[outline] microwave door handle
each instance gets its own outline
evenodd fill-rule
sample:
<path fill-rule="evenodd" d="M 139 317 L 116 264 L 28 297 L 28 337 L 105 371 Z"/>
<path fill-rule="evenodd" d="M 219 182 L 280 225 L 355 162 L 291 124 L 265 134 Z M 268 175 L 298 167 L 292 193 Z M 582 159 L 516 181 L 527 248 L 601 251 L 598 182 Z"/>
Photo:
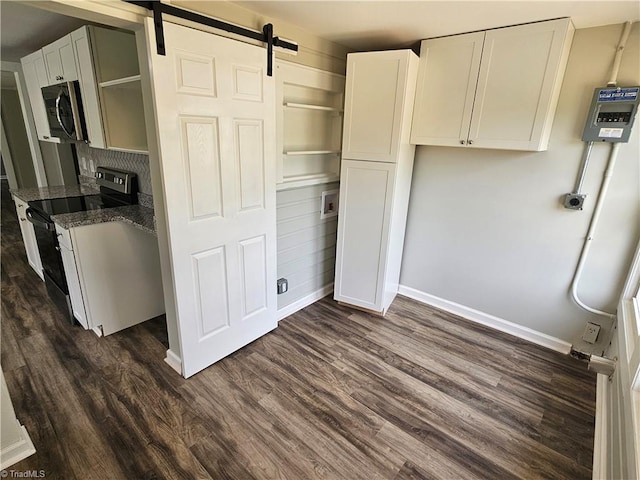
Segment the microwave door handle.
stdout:
<path fill-rule="evenodd" d="M 84 140 L 85 135 L 83 133 L 83 120 L 80 116 L 80 107 L 81 103 L 78 99 L 79 91 L 76 90 L 77 83 L 73 83 L 69 82 L 69 93 L 70 99 L 72 106 L 72 113 L 75 127 L 75 131 L 76 140 Z"/>
<path fill-rule="evenodd" d="M 58 95 L 56 99 L 56 112 L 57 120 L 59 124 L 63 130 L 69 137 L 73 137 L 73 132 L 70 133 L 65 127 L 61 119 L 60 112 L 59 103 L 60 105 L 61 98 L 64 92 L 61 90 Z"/>
<path fill-rule="evenodd" d="M 26 211 L 26 215 L 29 222 L 33 224 L 34 226 L 48 230 L 52 230 L 53 225 L 49 222 L 42 218 L 41 216 L 34 212 L 32 208 L 28 208 Z"/>

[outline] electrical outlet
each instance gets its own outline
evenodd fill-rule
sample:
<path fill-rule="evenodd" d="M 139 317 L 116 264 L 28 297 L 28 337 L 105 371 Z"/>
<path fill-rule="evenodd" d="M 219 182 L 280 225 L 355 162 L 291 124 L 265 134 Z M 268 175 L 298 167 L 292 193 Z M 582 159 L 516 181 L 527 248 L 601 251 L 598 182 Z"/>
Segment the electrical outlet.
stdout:
<path fill-rule="evenodd" d="M 585 330 L 582 336 L 582 338 L 585 342 L 593 344 L 595 343 L 599 334 L 601 327 L 596 324 L 588 322 L 586 325 Z"/>
<path fill-rule="evenodd" d="M 585 194 L 570 193 L 565 196 L 563 204 L 565 208 L 575 210 L 582 210 L 586 196 Z"/>
<path fill-rule="evenodd" d="M 288 280 L 285 278 L 281 278 L 277 280 L 277 295 L 282 294 L 287 292 L 288 290 Z"/>

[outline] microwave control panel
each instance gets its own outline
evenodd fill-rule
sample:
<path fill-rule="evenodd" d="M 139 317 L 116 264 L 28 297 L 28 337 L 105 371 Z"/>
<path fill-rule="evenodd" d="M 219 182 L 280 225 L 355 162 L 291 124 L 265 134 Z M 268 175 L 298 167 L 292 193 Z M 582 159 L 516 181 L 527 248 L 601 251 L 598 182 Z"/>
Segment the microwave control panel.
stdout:
<path fill-rule="evenodd" d="M 640 87 L 606 87 L 596 88 L 591 103 L 582 139 L 583 141 L 618 142 L 628 142 L 632 127 L 638 107 Z"/>

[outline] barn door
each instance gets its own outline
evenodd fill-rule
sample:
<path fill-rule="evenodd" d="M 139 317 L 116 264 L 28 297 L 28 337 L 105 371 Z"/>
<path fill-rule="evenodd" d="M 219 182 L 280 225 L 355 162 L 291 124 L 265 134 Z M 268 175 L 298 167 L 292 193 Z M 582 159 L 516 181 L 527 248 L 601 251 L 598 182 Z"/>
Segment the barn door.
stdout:
<path fill-rule="evenodd" d="M 274 78 L 266 76 L 266 50 L 259 47 L 170 23 L 163 22 L 167 56 L 156 55 L 155 44 L 148 45 L 159 152 L 167 219 L 169 247 L 174 278 L 176 306 L 184 376 L 189 377 L 268 332 L 276 327 L 276 290 L 275 127 Z M 146 19 L 147 41 L 152 42 L 155 37 L 152 20 Z"/>

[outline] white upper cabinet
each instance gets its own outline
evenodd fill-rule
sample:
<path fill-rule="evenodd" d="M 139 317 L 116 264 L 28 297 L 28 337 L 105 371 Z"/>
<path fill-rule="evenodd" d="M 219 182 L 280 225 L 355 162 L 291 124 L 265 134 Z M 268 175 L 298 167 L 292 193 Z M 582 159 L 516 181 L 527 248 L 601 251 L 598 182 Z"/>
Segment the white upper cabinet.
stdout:
<path fill-rule="evenodd" d="M 421 47 L 420 68 L 411 136 L 412 143 L 426 145 L 456 146 L 533 151 L 546 150 L 574 30 L 570 19 L 560 19 L 422 41 Z"/>
<path fill-rule="evenodd" d="M 72 44 L 71 36 L 70 34 L 42 48 L 42 50 L 48 74 L 48 85 L 77 80 L 78 78 L 74 52 Z"/>
<path fill-rule="evenodd" d="M 39 139 L 56 142 L 61 142 L 56 138 L 50 138 L 50 129 L 41 91 L 42 87 L 68 81 L 79 81 L 85 123 L 87 130 L 87 141 L 90 147 L 135 152 L 147 152 L 146 131 L 136 41 L 134 33 L 86 25 L 74 31 L 62 38 L 23 58 L 22 63 Z"/>
<path fill-rule="evenodd" d="M 356 159 L 396 163 L 399 149 L 404 140 L 408 141 L 408 129 L 402 129 L 404 116 L 412 110 L 412 104 L 404 101 L 407 95 L 413 96 L 415 89 L 406 87 L 412 75 L 410 71 L 415 65 L 411 58 L 416 56 L 409 49 L 381 52 L 368 52 L 349 54 L 347 60 L 347 81 L 346 85 L 342 157 L 346 159 Z"/>
<path fill-rule="evenodd" d="M 41 91 L 41 87 L 48 85 L 48 77 L 43 55 L 42 50 L 39 50 L 22 58 L 21 62 L 26 85 L 38 137 L 40 140 L 49 141 L 60 141 L 57 139 L 52 139 L 44 102 Z"/>
<path fill-rule="evenodd" d="M 88 142 L 91 147 L 105 149 L 106 145 L 102 125 L 102 120 L 97 81 L 92 56 L 92 52 L 88 26 L 79 28 L 70 34 L 73 48 L 77 62 L 77 68 L 78 78 L 80 85 Z"/>
<path fill-rule="evenodd" d="M 419 72 L 411 137 L 411 142 L 415 144 L 448 146 L 466 143 L 471 122 L 472 111 L 485 34 L 483 31 L 469 34 L 425 40 L 421 44 Z"/>

